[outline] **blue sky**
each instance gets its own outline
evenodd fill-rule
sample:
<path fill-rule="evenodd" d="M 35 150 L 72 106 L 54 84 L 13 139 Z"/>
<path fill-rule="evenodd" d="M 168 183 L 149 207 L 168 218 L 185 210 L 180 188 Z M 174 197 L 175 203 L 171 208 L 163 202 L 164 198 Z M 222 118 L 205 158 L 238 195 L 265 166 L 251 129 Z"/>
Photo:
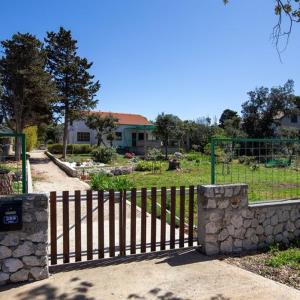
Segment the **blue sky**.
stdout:
<path fill-rule="evenodd" d="M 299 55 L 300 43 L 299 35 L 300 29 L 295 27 L 289 46 L 283 55 L 283 64 L 279 61 L 278 56 L 270 38 L 272 28 L 276 21 L 273 11 L 274 1 L 270 0 L 265 1 L 257 0 L 248 1 L 234 0 L 226 7 L 222 4 L 222 0 L 110 0 L 54 0 L 50 1 L 32 0 L 2 0 L 1 5 L 0 30 L 0 40 L 6 39 L 16 32 L 31 32 L 40 38 L 44 37 L 46 31 L 55 31 L 61 26 L 72 30 L 74 36 L 78 41 L 79 53 L 95 63 L 92 71 L 102 86 L 98 96 L 100 101 L 98 108 L 104 111 L 140 113 L 153 120 L 159 112 L 173 113 L 184 119 L 195 119 L 201 116 L 219 116 L 226 107 L 240 111 L 242 102 L 247 100 L 247 92 L 261 85 L 270 86 L 282 84 L 288 79 L 295 79 L 295 92 L 300 95 L 300 81 L 299 77 L 300 63 Z"/>

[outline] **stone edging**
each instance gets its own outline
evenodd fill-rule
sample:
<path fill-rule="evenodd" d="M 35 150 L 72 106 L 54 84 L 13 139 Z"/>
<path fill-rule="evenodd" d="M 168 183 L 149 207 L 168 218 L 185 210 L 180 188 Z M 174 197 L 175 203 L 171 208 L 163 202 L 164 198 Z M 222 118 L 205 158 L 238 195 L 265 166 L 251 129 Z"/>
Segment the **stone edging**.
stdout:
<path fill-rule="evenodd" d="M 78 173 L 77 170 L 69 166 L 64 162 L 57 158 L 51 153 L 47 151 L 45 151 L 45 153 L 56 165 L 68 175 L 72 177 L 78 177 Z"/>

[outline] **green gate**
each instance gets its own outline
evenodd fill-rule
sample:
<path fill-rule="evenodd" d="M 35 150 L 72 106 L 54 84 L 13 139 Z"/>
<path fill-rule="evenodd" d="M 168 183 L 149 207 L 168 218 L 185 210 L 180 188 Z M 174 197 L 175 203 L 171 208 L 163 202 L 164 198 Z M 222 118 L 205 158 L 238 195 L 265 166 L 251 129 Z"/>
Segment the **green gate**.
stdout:
<path fill-rule="evenodd" d="M 266 139 L 244 138 L 213 138 L 211 141 L 211 184 L 217 184 L 244 183 L 248 184 L 249 194 L 249 201 L 267 200 L 300 199 L 300 178 L 299 174 L 300 168 L 300 139 Z"/>
<path fill-rule="evenodd" d="M 25 134 L 9 133 L 0 132 L 0 169 L 14 173 L 13 174 L 13 193 L 27 193 L 27 183 L 26 160 L 26 139 Z M 20 159 L 16 159 L 16 154 L 15 152 L 17 143 L 20 143 Z"/>

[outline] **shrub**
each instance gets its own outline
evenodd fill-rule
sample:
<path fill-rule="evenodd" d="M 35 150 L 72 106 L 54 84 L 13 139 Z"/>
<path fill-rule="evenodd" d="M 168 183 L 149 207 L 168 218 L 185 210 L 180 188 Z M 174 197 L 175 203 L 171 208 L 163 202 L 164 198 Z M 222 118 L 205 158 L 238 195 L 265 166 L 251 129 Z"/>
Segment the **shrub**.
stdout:
<path fill-rule="evenodd" d="M 93 190 L 103 190 L 107 191 L 111 189 L 118 190 L 128 190 L 133 187 L 133 182 L 126 178 L 127 177 L 120 176 L 116 176 L 110 177 L 103 173 L 99 173 L 91 176 L 91 181 L 90 183 Z"/>
<path fill-rule="evenodd" d="M 93 148 L 91 145 L 87 144 L 68 144 L 67 147 L 67 154 L 86 154 L 91 153 L 91 152 Z M 62 154 L 63 146 L 62 144 L 48 144 L 48 151 L 54 154 Z"/>
<path fill-rule="evenodd" d="M 162 160 L 164 159 L 164 155 L 161 151 L 161 150 L 156 148 L 152 148 L 148 150 L 146 155 L 146 159 L 148 160 L 155 161 Z"/>
<path fill-rule="evenodd" d="M 111 162 L 114 157 L 116 156 L 116 152 L 114 148 L 109 147 L 99 146 L 92 151 L 92 155 L 95 161 L 98 162 L 103 163 L 107 163 Z"/>
<path fill-rule="evenodd" d="M 140 161 L 139 161 L 135 169 L 137 171 L 151 171 L 160 170 L 161 168 L 161 164 L 157 162 L 151 161 L 146 161 L 142 160 Z"/>
<path fill-rule="evenodd" d="M 38 131 L 37 126 L 31 126 L 24 129 L 23 132 L 26 136 L 26 151 L 28 152 L 35 148 L 37 146 L 38 138 L 37 133 Z"/>

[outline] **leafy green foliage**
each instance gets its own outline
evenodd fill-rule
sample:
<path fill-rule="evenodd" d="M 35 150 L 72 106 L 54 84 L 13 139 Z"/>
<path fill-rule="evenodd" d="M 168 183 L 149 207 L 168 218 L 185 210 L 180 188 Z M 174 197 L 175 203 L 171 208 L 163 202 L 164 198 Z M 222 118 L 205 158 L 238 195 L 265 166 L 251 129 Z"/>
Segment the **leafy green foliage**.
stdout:
<path fill-rule="evenodd" d="M 152 161 L 158 161 L 163 159 L 164 157 L 164 156 L 160 149 L 154 148 L 152 148 L 148 150 L 146 154 L 146 159 Z"/>
<path fill-rule="evenodd" d="M 105 163 L 110 163 L 115 156 L 116 156 L 116 152 L 114 148 L 111 147 L 99 146 L 92 151 L 92 155 L 94 159 L 96 162 Z"/>
<path fill-rule="evenodd" d="M 89 63 L 86 58 L 81 58 L 77 53 L 77 41 L 72 38 L 71 31 L 66 30 L 61 26 L 58 32 L 48 32 L 45 40 L 46 44 L 46 50 L 48 58 L 47 69 L 51 73 L 56 85 L 57 91 L 57 100 L 55 103 L 54 108 L 55 112 L 64 117 L 63 156 L 65 159 L 67 151 L 67 139 L 69 122 L 75 118 L 80 118 L 82 110 L 88 110 L 95 107 L 98 101 L 95 98 L 100 86 L 99 81 L 93 82 L 94 76 L 90 75 L 89 71 L 93 63 Z"/>
<path fill-rule="evenodd" d="M 161 168 L 161 166 L 160 162 L 150 161 L 140 160 L 137 164 L 135 170 L 138 171 L 153 171 L 160 170 Z"/>
<path fill-rule="evenodd" d="M 25 128 L 23 131 L 26 137 L 26 151 L 28 152 L 35 148 L 37 146 L 38 138 L 37 133 L 38 131 L 37 126 L 32 126 Z"/>
<path fill-rule="evenodd" d="M 93 148 L 91 145 L 87 144 L 69 144 L 67 147 L 67 153 L 72 154 L 87 154 L 92 152 Z M 49 152 L 55 154 L 60 154 L 62 153 L 63 145 L 61 144 L 51 144 L 47 146 Z"/>
<path fill-rule="evenodd" d="M 155 126 L 154 134 L 162 141 L 165 148 L 165 157 L 167 160 L 168 156 L 168 149 L 170 140 L 178 138 L 180 131 L 181 120 L 176 116 L 171 114 L 166 114 L 162 113 L 157 116 L 155 123 L 156 127 Z"/>
<path fill-rule="evenodd" d="M 106 145 L 105 144 L 103 140 L 103 136 L 105 133 L 108 137 L 108 139 L 112 141 L 114 139 L 114 135 L 113 132 L 117 125 L 116 124 L 118 120 L 111 115 L 103 116 L 102 117 L 100 113 L 90 113 L 86 116 L 85 121 L 87 126 L 91 129 L 96 130 L 97 140 L 97 145 L 99 146 L 102 144 Z"/>
<path fill-rule="evenodd" d="M 99 173 L 91 176 L 91 181 L 90 183 L 93 190 L 103 190 L 107 191 L 111 189 L 118 190 L 128 190 L 133 187 L 133 182 L 127 178 L 123 176 L 115 176 L 111 177 L 106 175 L 107 174 Z"/>

